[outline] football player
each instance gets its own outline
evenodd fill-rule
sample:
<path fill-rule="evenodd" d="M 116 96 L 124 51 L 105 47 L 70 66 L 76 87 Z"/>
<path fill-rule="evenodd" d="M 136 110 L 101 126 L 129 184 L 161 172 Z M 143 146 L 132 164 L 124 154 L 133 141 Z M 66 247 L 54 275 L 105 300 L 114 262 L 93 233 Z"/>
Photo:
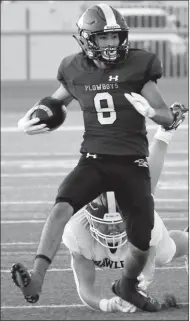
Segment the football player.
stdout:
<path fill-rule="evenodd" d="M 28 302 L 35 303 L 39 298 L 46 272 L 60 245 L 64 228 L 70 217 L 80 209 L 105 191 L 114 191 L 125 222 L 125 214 L 129 223 L 125 226 L 128 238 L 128 245 L 126 249 L 123 272 L 115 290 L 121 298 L 146 311 L 157 311 L 161 309 L 160 303 L 154 298 L 140 294 L 136 289 L 138 282 L 137 278 L 141 273 L 149 255 L 149 245 L 151 238 L 151 232 L 154 226 L 154 203 L 151 193 L 151 183 L 147 161 L 148 151 L 148 144 L 145 118 L 133 106 L 125 95 L 133 92 L 146 98 L 150 105 L 146 115 L 158 124 L 162 125 L 167 129 L 175 128 L 182 111 L 182 105 L 178 104 L 175 113 L 167 106 L 158 89 L 156 83 L 162 74 L 161 63 L 155 54 L 141 49 L 129 49 L 128 34 L 129 28 L 125 19 L 117 10 L 106 4 L 99 4 L 91 7 L 84 12 L 78 22 L 78 42 L 83 51 L 64 58 L 59 67 L 57 77 L 60 83 L 60 87 L 51 97 L 51 103 L 63 105 L 74 98 L 79 102 L 83 113 L 85 129 L 80 151 L 82 155 L 77 165 L 73 170 L 64 180 L 60 186 L 51 212 L 44 225 L 31 276 L 24 267 L 20 270 L 17 264 L 13 266 L 13 276 L 17 276 L 17 282 Z M 31 109 L 19 122 L 18 127 L 28 134 L 48 133 L 49 129 L 45 124 L 38 124 L 39 118 L 30 119 Z"/>
<path fill-rule="evenodd" d="M 110 299 L 104 297 L 96 290 L 95 285 L 96 271 L 94 267 L 116 269 L 123 267 L 125 254 L 127 245 L 127 237 L 124 223 L 117 207 L 114 196 L 111 192 L 107 192 L 88 204 L 85 209 L 81 210 L 74 216 L 70 220 L 66 225 L 63 236 L 63 242 L 69 250 L 71 255 L 71 265 L 79 297 L 84 304 L 92 309 L 99 310 L 106 312 L 113 312 L 117 311 L 126 312 L 136 312 L 136 307 L 128 302 L 119 298 L 118 296 L 114 296 Z M 141 292 L 146 289 L 153 279 L 155 266 L 162 266 L 170 262 L 174 259 L 179 257 L 186 256 L 188 252 L 188 233 L 184 231 L 174 230 L 168 232 L 163 222 L 156 211 L 154 215 L 155 223 L 151 241 L 154 242 L 154 237 L 159 240 L 157 246 L 151 246 L 148 260 L 141 274 L 138 278 L 139 282 L 138 288 Z M 114 291 L 114 283 L 113 285 L 113 293 Z"/>
<path fill-rule="evenodd" d="M 77 290 L 80 298 L 84 304 L 93 309 L 109 312 L 119 311 L 126 312 L 136 312 L 135 306 L 123 300 L 117 296 L 112 297 L 111 299 L 103 298 L 101 294 L 96 291 L 95 286 L 95 282 L 96 272 L 95 267 L 117 269 L 123 267 L 127 244 L 127 236 L 124 222 L 123 222 L 121 213 L 113 192 L 108 192 L 102 194 L 83 208 L 71 218 L 65 227 L 63 235 L 63 242 L 69 250 L 71 255 L 71 265 L 73 272 Z M 162 266 L 179 257 L 187 256 L 188 252 L 188 231 L 172 230 L 168 232 L 162 220 L 156 211 L 154 211 L 154 227 L 151 234 L 150 251 L 147 262 L 141 274 L 138 278 L 140 282 L 138 286 L 140 291 L 144 290 L 153 281 L 155 266 Z M 163 167 L 166 152 L 174 131 L 167 131 L 159 127 L 150 148 L 149 164 L 152 181 L 151 187 L 153 194 Z"/>

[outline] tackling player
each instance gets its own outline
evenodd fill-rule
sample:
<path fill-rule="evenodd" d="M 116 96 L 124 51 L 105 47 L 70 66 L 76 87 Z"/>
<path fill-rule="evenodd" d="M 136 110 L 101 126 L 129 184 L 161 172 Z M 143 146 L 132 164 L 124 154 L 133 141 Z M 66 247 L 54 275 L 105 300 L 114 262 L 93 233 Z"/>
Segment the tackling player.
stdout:
<path fill-rule="evenodd" d="M 159 92 L 156 83 L 162 74 L 161 64 L 156 55 L 140 49 L 129 49 L 128 34 L 129 28 L 124 18 L 117 10 L 106 4 L 98 4 L 87 9 L 78 21 L 78 41 L 83 51 L 64 58 L 58 70 L 58 79 L 61 84 L 59 88 L 51 97 L 51 105 L 53 100 L 61 105 L 74 98 L 79 101 L 83 113 L 85 130 L 80 151 L 82 155 L 77 166 L 64 180 L 60 186 L 56 197 L 55 204 L 44 226 L 35 260 L 31 278 L 24 267 L 23 274 L 14 266 L 15 274 L 19 276 L 20 284 L 24 296 L 28 302 L 35 303 L 39 298 L 46 272 L 60 245 L 64 228 L 70 217 L 100 194 L 110 190 L 115 192 L 118 204 L 125 220 L 125 214 L 130 224 L 125 225 L 128 239 L 122 276 L 115 289 L 120 297 L 149 312 L 161 310 L 161 306 L 157 300 L 149 296 L 144 296 L 136 291 L 137 278 L 145 265 L 149 254 L 149 244 L 154 223 L 154 203 L 151 193 L 151 185 L 148 165 L 146 158 L 148 154 L 148 144 L 146 127 L 144 117 L 137 112 L 126 96 L 132 92 L 143 95 L 152 107 L 148 108 L 147 115 L 155 122 L 167 128 L 174 128 L 183 112 L 183 107 L 180 103 L 176 106 L 177 112 L 172 112 L 168 107 Z M 39 118 L 30 120 L 31 109 L 19 122 L 19 128 L 29 134 L 36 134 L 50 131 L 45 124 L 38 125 Z"/>
<path fill-rule="evenodd" d="M 66 225 L 63 235 L 63 242 L 69 250 L 71 255 L 71 264 L 78 293 L 80 298 L 84 304 L 93 309 L 109 312 L 119 311 L 124 312 L 136 312 L 135 306 L 123 300 L 117 296 L 112 297 L 111 299 L 103 298 L 101 294 L 96 291 L 95 286 L 96 271 L 94 267 L 117 269 L 123 267 L 127 244 L 127 236 L 124 223 L 120 214 L 120 210 L 114 196 L 114 192 L 108 192 L 101 195 L 82 209 L 72 217 Z M 139 278 L 140 282 L 138 286 L 141 291 L 147 287 L 153 279 L 155 266 L 162 266 L 179 257 L 187 256 L 188 252 L 188 231 L 172 230 L 168 232 L 161 218 L 155 210 L 154 215 L 154 227 L 151 234 L 150 251 L 148 260 Z M 150 147 L 150 153 L 149 162 L 152 181 L 151 187 L 153 194 L 163 167 L 166 152 L 174 131 L 167 131 L 159 127 L 154 137 L 154 139 Z"/>
<path fill-rule="evenodd" d="M 106 312 L 113 312 L 117 311 L 126 312 L 135 312 L 137 307 L 115 296 L 110 299 L 104 297 L 96 290 L 95 285 L 96 271 L 94 267 L 116 269 L 123 268 L 124 261 L 127 244 L 127 237 L 124 223 L 117 207 L 114 196 L 111 192 L 107 192 L 107 195 L 103 194 L 73 216 L 66 225 L 63 236 L 63 242 L 69 250 L 71 255 L 71 265 L 78 294 L 82 302 L 89 307 L 96 310 L 100 310 Z M 188 254 L 188 233 L 184 231 L 174 230 L 168 232 L 163 222 L 156 212 L 154 213 L 155 223 L 152 233 L 150 252 L 148 260 L 141 274 L 138 278 L 140 282 L 138 287 L 141 292 L 146 289 L 148 285 L 152 282 L 154 273 L 155 266 L 162 266 L 170 262 L 174 259 Z M 156 237 L 159 240 L 157 246 L 152 246 Z"/>

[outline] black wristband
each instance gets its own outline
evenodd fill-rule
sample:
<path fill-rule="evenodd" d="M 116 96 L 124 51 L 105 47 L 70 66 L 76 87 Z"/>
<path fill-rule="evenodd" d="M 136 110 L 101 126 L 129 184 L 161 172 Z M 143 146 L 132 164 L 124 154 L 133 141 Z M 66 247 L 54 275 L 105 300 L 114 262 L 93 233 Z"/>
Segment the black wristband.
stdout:
<path fill-rule="evenodd" d="M 41 258 L 45 260 L 46 260 L 50 265 L 52 261 L 47 257 L 47 256 L 39 254 L 35 256 L 35 261 L 37 258 Z"/>

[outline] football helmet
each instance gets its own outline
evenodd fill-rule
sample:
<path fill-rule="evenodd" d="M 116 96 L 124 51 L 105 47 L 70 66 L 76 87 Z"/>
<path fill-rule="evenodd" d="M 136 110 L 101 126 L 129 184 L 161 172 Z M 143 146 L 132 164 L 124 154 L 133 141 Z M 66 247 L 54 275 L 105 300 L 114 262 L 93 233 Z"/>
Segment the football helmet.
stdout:
<path fill-rule="evenodd" d="M 118 248 L 127 242 L 127 236 L 126 232 L 125 223 L 122 218 L 116 205 L 115 197 L 114 192 L 108 192 L 102 194 L 94 200 L 88 204 L 85 208 L 85 213 L 88 220 L 90 226 L 90 230 L 92 237 L 96 239 L 101 245 L 110 249 L 116 249 Z"/>
<path fill-rule="evenodd" d="M 91 7 L 86 10 L 82 15 L 79 20 L 77 24 L 79 37 L 73 36 L 77 40 L 83 51 L 87 56 L 88 58 L 102 61 L 107 64 L 117 63 L 124 60 L 127 56 L 128 51 L 129 47 L 128 38 L 128 34 L 129 28 L 123 16 L 118 11 L 107 4 L 99 4 Z M 116 47 L 110 46 L 102 48 L 97 45 L 95 41 L 95 35 L 104 33 L 109 32 L 117 32 L 119 36 L 119 45 Z"/>

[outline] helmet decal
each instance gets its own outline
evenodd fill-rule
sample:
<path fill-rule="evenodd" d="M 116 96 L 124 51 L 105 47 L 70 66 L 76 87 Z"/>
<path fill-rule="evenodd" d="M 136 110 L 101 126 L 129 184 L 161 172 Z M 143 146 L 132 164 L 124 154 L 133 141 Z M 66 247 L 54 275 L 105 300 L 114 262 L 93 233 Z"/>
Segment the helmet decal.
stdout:
<path fill-rule="evenodd" d="M 104 14 L 106 21 L 106 27 L 105 25 L 104 30 L 109 29 L 121 28 L 120 27 L 120 25 L 118 25 L 113 11 L 111 7 L 109 5 L 105 4 L 98 4 L 99 8 L 100 7 Z"/>
<path fill-rule="evenodd" d="M 114 192 L 109 192 L 105 193 L 107 194 L 107 201 L 108 209 L 108 213 L 116 213 L 116 205 Z"/>

